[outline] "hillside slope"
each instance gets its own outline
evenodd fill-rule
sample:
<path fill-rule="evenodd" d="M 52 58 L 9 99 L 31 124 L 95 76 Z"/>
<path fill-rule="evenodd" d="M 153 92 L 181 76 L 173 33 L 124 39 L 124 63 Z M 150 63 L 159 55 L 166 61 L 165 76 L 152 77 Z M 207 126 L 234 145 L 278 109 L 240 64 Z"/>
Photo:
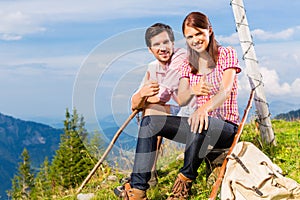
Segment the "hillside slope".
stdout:
<path fill-rule="evenodd" d="M 267 155 L 271 158 L 273 162 L 280 166 L 287 177 L 291 178 L 300 183 L 300 164 L 299 159 L 300 151 L 299 147 L 300 143 L 300 128 L 299 121 L 271 120 L 276 138 L 277 146 L 271 146 L 262 143 L 258 131 L 254 122 L 246 124 L 243 130 L 241 141 L 250 141 L 263 151 Z M 173 184 L 179 169 L 183 165 L 183 160 L 176 160 L 177 155 L 182 152 L 182 149 L 175 149 L 170 145 L 166 144 L 164 147 L 164 153 L 159 157 L 158 178 L 158 185 L 148 190 L 147 194 L 150 199 L 161 200 L 166 199 L 171 190 Z M 84 188 L 81 195 L 94 195 L 93 200 L 118 200 L 119 198 L 114 195 L 113 190 L 115 187 L 120 185 L 119 180 L 127 176 L 131 171 L 121 171 L 123 168 L 117 165 L 112 167 L 104 166 L 99 170 Z M 198 170 L 199 175 L 193 184 L 192 193 L 190 199 L 197 200 L 207 199 L 211 190 L 212 183 L 206 179 L 205 170 L 205 164 L 203 163 Z M 59 197 L 57 196 L 55 199 L 71 200 L 76 199 L 75 188 L 72 190 L 68 190 L 66 195 Z M 112 177 L 116 177 L 117 180 L 109 178 Z"/>
<path fill-rule="evenodd" d="M 17 119 L 13 117 L 5 115 L 0 113 L 0 179 L 2 184 L 0 184 L 0 199 L 4 198 L 6 195 L 5 191 L 11 188 L 11 180 L 16 172 L 17 170 L 18 162 L 20 162 L 20 156 L 24 148 L 28 150 L 33 168 L 37 169 L 44 160 L 46 156 L 51 159 L 58 147 L 59 142 L 62 131 L 43 124 Z"/>

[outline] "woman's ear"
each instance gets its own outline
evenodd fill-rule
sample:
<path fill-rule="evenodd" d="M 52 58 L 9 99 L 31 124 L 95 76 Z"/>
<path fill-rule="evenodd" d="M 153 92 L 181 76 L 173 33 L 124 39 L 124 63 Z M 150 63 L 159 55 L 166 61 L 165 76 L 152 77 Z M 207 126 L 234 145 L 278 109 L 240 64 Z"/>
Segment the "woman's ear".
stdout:
<path fill-rule="evenodd" d="M 209 26 L 209 35 L 210 37 L 213 32 L 213 30 L 211 26 Z"/>

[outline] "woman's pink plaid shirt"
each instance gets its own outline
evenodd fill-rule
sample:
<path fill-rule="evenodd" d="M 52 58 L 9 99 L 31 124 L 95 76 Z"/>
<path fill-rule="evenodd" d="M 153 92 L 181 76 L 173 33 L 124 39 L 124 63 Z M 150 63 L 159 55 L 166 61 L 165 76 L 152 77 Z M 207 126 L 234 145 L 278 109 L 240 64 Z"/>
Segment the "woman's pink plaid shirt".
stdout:
<path fill-rule="evenodd" d="M 206 74 L 206 81 L 213 86 L 212 87 L 210 95 L 206 96 L 197 96 L 197 106 L 199 107 L 203 105 L 213 96 L 218 93 L 220 85 L 222 81 L 222 75 L 225 70 L 234 68 L 238 74 L 242 70 L 239 66 L 237 54 L 233 48 L 229 47 L 219 47 L 218 52 L 219 50 L 219 57 L 215 68 L 208 74 Z M 230 96 L 229 96 L 221 106 L 213 111 L 209 112 L 209 116 L 232 122 L 239 125 L 239 116 L 237 100 L 237 93 L 238 89 L 237 84 L 237 77 L 236 75 L 234 82 Z M 186 77 L 184 78 L 189 78 L 190 84 L 191 86 L 195 85 L 200 82 L 200 78 L 204 75 L 196 74 L 196 75 L 191 73 L 191 67 L 187 59 L 182 66 L 182 73 L 181 78 Z"/>

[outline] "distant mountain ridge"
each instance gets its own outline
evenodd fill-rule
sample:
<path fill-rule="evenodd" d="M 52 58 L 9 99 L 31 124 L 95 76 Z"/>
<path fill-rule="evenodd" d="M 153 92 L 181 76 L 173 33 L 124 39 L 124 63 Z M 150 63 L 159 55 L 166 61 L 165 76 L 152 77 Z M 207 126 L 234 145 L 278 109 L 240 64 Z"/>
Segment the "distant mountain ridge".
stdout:
<path fill-rule="evenodd" d="M 271 114 L 272 114 L 271 117 L 274 118 L 278 115 L 280 114 L 289 113 L 287 112 L 298 110 L 300 107 L 300 103 L 298 102 L 292 103 L 288 103 L 284 101 L 272 101 L 274 102 L 270 102 L 269 107 Z"/>
<path fill-rule="evenodd" d="M 0 184 L 0 200 L 6 196 L 6 190 L 10 189 L 11 185 L 11 180 L 16 172 L 17 170 L 18 164 L 20 161 L 20 156 L 24 148 L 28 150 L 31 160 L 31 164 L 36 170 L 44 160 L 47 155 L 50 161 L 55 152 L 58 148 L 60 139 L 60 135 L 64 131 L 61 129 L 56 129 L 44 124 L 34 122 L 30 121 L 26 121 L 22 120 L 9 116 L 0 113 L 0 179 L 2 184 Z"/>
<path fill-rule="evenodd" d="M 118 114 L 118 119 L 116 119 L 114 115 L 108 115 L 103 118 L 99 121 L 99 128 L 101 128 L 101 133 L 106 143 L 109 144 L 119 129 L 126 120 L 129 117 L 125 114 Z M 138 130 L 138 126 L 135 118 L 133 118 L 123 130 L 119 137 L 114 146 L 116 148 L 120 148 L 124 149 L 129 150 L 135 149 L 136 142 L 137 140 Z"/>
<path fill-rule="evenodd" d="M 282 113 L 275 116 L 274 119 L 282 119 L 288 121 L 300 120 L 300 109 L 292 111 L 291 111 L 287 113 Z"/>

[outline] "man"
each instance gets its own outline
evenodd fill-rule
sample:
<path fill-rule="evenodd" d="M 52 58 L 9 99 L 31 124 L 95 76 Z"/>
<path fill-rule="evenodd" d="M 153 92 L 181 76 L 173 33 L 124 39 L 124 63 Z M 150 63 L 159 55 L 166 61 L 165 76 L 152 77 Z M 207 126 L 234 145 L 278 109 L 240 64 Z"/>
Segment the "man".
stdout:
<path fill-rule="evenodd" d="M 171 98 L 176 102 L 180 75 L 180 66 L 183 62 L 183 59 L 186 58 L 186 51 L 180 48 L 174 49 L 174 35 L 170 26 L 160 23 L 156 23 L 147 29 L 145 35 L 145 41 L 150 53 L 152 53 L 156 59 L 154 62 L 149 63 L 147 71 L 139 89 L 132 97 L 131 105 L 132 109 L 143 109 L 143 115 L 164 114 L 170 114 L 170 105 L 166 104 Z"/>
<path fill-rule="evenodd" d="M 147 29 L 145 35 L 145 41 L 150 53 L 152 53 L 156 59 L 154 62 L 149 63 L 147 71 L 139 89 L 132 97 L 132 109 L 143 109 L 143 116 L 152 115 L 160 115 L 164 114 L 168 115 L 171 114 L 176 115 L 178 111 L 178 107 L 165 104 L 172 98 L 176 103 L 180 73 L 180 66 L 186 56 L 186 51 L 180 48 L 174 49 L 174 40 L 175 40 L 173 32 L 170 26 L 160 23 L 156 23 Z M 149 184 L 152 186 L 157 183 L 156 164 L 157 159 L 162 140 L 159 136 L 155 162 L 151 171 L 151 177 Z"/>
<path fill-rule="evenodd" d="M 131 101 L 131 106 L 132 110 L 139 109 L 143 109 L 143 116 L 156 115 L 176 115 L 180 107 L 167 104 L 172 98 L 177 103 L 177 98 L 179 79 L 181 75 L 180 68 L 186 58 L 186 50 L 179 48 L 174 49 L 174 40 L 175 40 L 173 32 L 170 26 L 161 23 L 157 23 L 147 28 L 145 35 L 145 41 L 150 53 L 152 53 L 156 59 L 152 62 L 148 64 L 148 68 L 140 87 L 133 95 Z M 151 178 L 148 184 L 155 185 L 157 181 L 156 174 L 156 163 L 159 149 L 161 144 L 162 139 L 159 135 L 155 155 L 155 161 L 151 171 Z M 132 195 L 141 197 L 140 191 L 136 190 L 132 190 L 133 193 L 129 194 L 128 193 L 125 188 L 119 187 L 115 189 L 115 194 L 122 196 L 127 195 L 128 197 Z M 186 106 L 186 110 L 180 113 L 188 113 L 187 108 L 192 109 L 191 103 L 189 106 Z"/>

